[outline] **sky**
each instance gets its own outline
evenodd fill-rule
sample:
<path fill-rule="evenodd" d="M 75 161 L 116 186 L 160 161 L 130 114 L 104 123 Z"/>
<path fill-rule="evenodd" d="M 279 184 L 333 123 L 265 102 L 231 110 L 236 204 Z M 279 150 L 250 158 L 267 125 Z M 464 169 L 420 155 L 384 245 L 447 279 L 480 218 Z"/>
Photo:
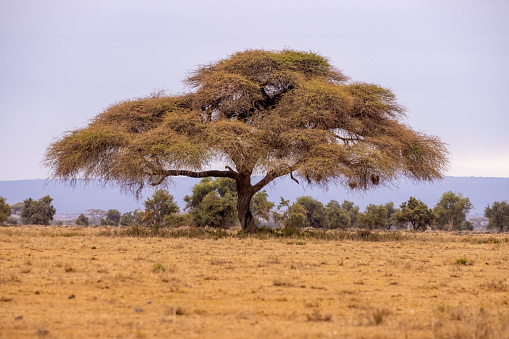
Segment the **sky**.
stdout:
<path fill-rule="evenodd" d="M 328 58 L 332 64 L 356 81 L 375 83 L 391 89 L 409 112 L 405 122 L 415 129 L 440 137 L 448 146 L 451 156 L 451 165 L 446 175 L 457 176 L 509 177 L 509 99 L 509 36 L 509 1 L 429 0 L 315 0 L 311 1 L 287 0 L 230 1 L 190 0 L 185 1 L 129 0 L 61 0 L 0 0 L 0 181 L 47 178 L 49 172 L 41 163 L 47 146 L 66 131 L 82 127 L 111 104 L 129 98 L 144 96 L 161 89 L 171 93 L 181 93 L 187 91 L 181 81 L 197 66 L 225 58 L 235 52 L 250 49 L 280 50 L 285 48 L 316 52 Z"/>

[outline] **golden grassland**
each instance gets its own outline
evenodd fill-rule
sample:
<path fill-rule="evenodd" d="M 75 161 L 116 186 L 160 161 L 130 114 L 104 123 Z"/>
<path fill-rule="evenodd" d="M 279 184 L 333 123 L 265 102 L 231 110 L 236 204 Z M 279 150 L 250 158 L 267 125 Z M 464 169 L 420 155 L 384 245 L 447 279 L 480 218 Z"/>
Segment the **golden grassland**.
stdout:
<path fill-rule="evenodd" d="M 121 236 L 110 230 L 86 228 L 24 227 L 0 227 L 0 338 L 44 337 L 53 338 L 330 338 L 509 338 L 509 240 L 507 235 L 457 235 L 442 233 L 404 233 L 395 240 L 376 241 L 320 239 L 297 237 L 180 237 L 174 238 Z"/>

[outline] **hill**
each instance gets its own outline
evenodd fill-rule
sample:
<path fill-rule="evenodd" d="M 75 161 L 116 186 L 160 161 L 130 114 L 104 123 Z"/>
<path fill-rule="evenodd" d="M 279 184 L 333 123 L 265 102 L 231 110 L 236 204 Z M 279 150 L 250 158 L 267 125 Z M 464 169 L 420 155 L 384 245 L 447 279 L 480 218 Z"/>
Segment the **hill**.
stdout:
<path fill-rule="evenodd" d="M 363 209 L 368 203 L 381 204 L 392 201 L 397 207 L 411 196 L 423 201 L 431 207 L 435 205 L 443 193 L 450 190 L 470 198 L 474 206 L 469 216 L 482 216 L 485 207 L 495 201 L 509 200 L 509 178 L 461 177 L 445 177 L 442 181 L 431 184 L 427 183 L 414 184 L 410 182 L 401 181 L 391 187 L 381 187 L 375 190 L 361 193 L 348 192 L 345 188 L 331 187 L 327 190 L 298 184 L 288 178 L 281 179 L 266 187 L 270 200 L 276 203 L 280 202 L 280 197 L 294 201 L 298 196 L 309 195 L 324 203 L 334 199 L 340 202 L 346 199 L 352 201 Z M 103 187 L 97 183 L 87 185 L 79 184 L 75 189 L 61 183 L 39 179 L 33 180 L 7 181 L 0 181 L 0 193 L 10 205 L 30 197 L 37 199 L 49 194 L 54 200 L 53 204 L 59 214 L 81 213 L 88 209 L 96 208 L 103 209 L 117 209 L 122 212 L 126 212 L 143 207 L 143 201 L 154 192 L 154 188 L 149 188 L 144 191 L 141 199 L 137 200 L 132 196 L 121 193 L 118 187 L 110 186 Z M 192 187 L 200 180 L 186 177 L 175 177 L 168 189 L 183 210 L 184 205 L 183 196 L 190 194 Z"/>

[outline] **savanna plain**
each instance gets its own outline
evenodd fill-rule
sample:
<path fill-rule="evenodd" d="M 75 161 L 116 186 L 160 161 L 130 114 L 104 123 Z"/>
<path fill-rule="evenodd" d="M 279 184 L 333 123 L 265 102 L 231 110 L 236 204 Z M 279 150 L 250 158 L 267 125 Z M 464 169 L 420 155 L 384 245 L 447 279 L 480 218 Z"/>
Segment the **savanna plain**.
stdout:
<path fill-rule="evenodd" d="M 0 338 L 44 337 L 49 338 L 398 338 L 509 338 L 509 236 L 505 234 L 457 234 L 434 232 L 324 232 L 322 237 L 300 235 L 274 236 L 267 234 L 240 237 L 233 232 L 216 235 L 212 232 L 191 236 L 135 236 L 114 229 L 22 226 L 0 228 Z"/>

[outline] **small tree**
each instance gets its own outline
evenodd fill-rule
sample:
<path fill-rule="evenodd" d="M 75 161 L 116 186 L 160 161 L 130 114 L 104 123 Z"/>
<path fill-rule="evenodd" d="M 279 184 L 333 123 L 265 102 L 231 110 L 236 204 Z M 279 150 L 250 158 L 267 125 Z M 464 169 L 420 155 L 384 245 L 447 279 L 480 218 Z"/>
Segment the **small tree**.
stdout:
<path fill-rule="evenodd" d="M 465 231 L 471 231 L 475 230 L 475 227 L 473 223 L 467 220 L 462 223 L 461 228 L 460 230 Z"/>
<path fill-rule="evenodd" d="M 350 218 L 350 227 L 355 227 L 357 223 L 360 208 L 352 202 L 350 201 L 344 200 L 342 204 L 341 203 L 341 207 L 347 211 Z"/>
<path fill-rule="evenodd" d="M 164 218 L 165 216 L 180 212 L 180 208 L 178 206 L 174 201 L 173 197 L 167 190 L 160 190 L 155 191 L 152 197 L 146 200 L 145 203 L 144 222 L 148 224 L 148 225 L 159 226 L 163 224 Z"/>
<path fill-rule="evenodd" d="M 346 209 L 342 208 L 340 204 L 335 200 L 331 200 L 325 207 L 327 219 L 328 228 L 335 229 L 339 228 L 344 229 L 349 228 L 351 224 L 351 220 L 348 212 Z"/>
<path fill-rule="evenodd" d="M 456 229 L 457 230 L 461 230 L 461 226 L 466 219 L 467 214 L 473 206 L 468 197 L 463 197 L 460 193 L 456 194 L 450 191 L 444 193 L 439 201 L 432 211 L 436 214 L 437 225 L 439 229 L 450 230 Z"/>
<path fill-rule="evenodd" d="M 489 221 L 486 229 L 498 229 L 499 232 L 503 232 L 504 228 L 509 231 L 509 205 L 507 201 L 503 201 L 501 202 L 494 202 L 491 207 L 489 205 L 485 208 L 484 213 L 485 217 L 487 217 Z"/>
<path fill-rule="evenodd" d="M 121 217 L 119 221 L 119 224 L 123 226 L 140 225 L 142 224 L 143 220 L 143 213 L 141 210 L 137 209 L 136 210 L 124 213 Z"/>
<path fill-rule="evenodd" d="M 301 228 L 309 226 L 309 222 L 307 218 L 307 214 L 308 212 L 304 206 L 298 203 L 295 203 L 289 206 L 287 211 L 287 215 L 284 221 L 284 228 Z"/>
<path fill-rule="evenodd" d="M 106 217 L 103 219 L 101 219 L 101 225 L 114 226 L 118 226 L 120 221 L 121 215 L 119 211 L 115 209 L 111 209 L 106 212 Z"/>
<path fill-rule="evenodd" d="M 193 222 L 196 226 L 201 227 L 208 226 L 218 228 L 226 228 L 234 225 L 237 218 L 236 211 L 237 213 L 236 205 L 237 195 L 235 182 L 228 178 L 218 178 L 214 180 L 210 178 L 205 178 L 193 187 L 191 196 L 185 196 L 186 208 L 189 212 Z"/>
<path fill-rule="evenodd" d="M 431 225 L 432 221 L 434 220 L 435 216 L 432 210 L 428 208 L 426 204 L 419 200 L 411 196 L 408 201 L 401 204 L 400 209 L 396 214 L 398 222 L 403 223 L 410 223 L 413 229 L 417 230 L 420 228 L 425 231 L 425 227 Z"/>
<path fill-rule="evenodd" d="M 388 220 L 388 224 L 389 226 L 394 225 L 398 225 L 397 214 L 397 213 L 399 210 L 394 207 L 394 203 L 393 202 L 389 202 L 384 205 L 386 207 L 388 214 L 387 216 Z"/>
<path fill-rule="evenodd" d="M 358 218 L 358 222 L 360 226 L 369 228 L 371 231 L 373 228 L 378 229 L 384 228 L 388 226 L 388 222 L 387 215 L 388 215 L 387 208 L 383 205 L 379 205 L 369 204 L 366 208 L 365 212 L 361 213 Z"/>
<path fill-rule="evenodd" d="M 89 219 L 90 218 L 86 217 L 83 213 L 79 215 L 75 222 L 76 225 L 81 226 L 89 226 Z"/>
<path fill-rule="evenodd" d="M 0 223 L 2 223 L 6 221 L 9 217 L 11 214 L 11 207 L 6 203 L 6 199 L 0 196 Z"/>
<path fill-rule="evenodd" d="M 306 226 L 317 228 L 328 228 L 327 222 L 327 218 L 325 209 L 322 203 L 315 199 L 309 196 L 302 196 L 297 199 L 296 204 L 302 205 L 306 211 Z"/>
<path fill-rule="evenodd" d="M 268 195 L 266 190 L 262 190 L 254 195 L 252 199 L 250 208 L 256 221 L 257 225 L 260 225 L 262 220 L 269 223 L 271 216 L 271 212 L 275 205 L 273 202 L 268 201 Z"/>
<path fill-rule="evenodd" d="M 51 203 L 54 200 L 48 195 L 36 201 L 29 198 L 24 201 L 24 205 L 23 209 L 21 213 L 22 222 L 25 224 L 44 225 L 50 225 L 53 219 L 54 214 L 57 212 Z"/>

